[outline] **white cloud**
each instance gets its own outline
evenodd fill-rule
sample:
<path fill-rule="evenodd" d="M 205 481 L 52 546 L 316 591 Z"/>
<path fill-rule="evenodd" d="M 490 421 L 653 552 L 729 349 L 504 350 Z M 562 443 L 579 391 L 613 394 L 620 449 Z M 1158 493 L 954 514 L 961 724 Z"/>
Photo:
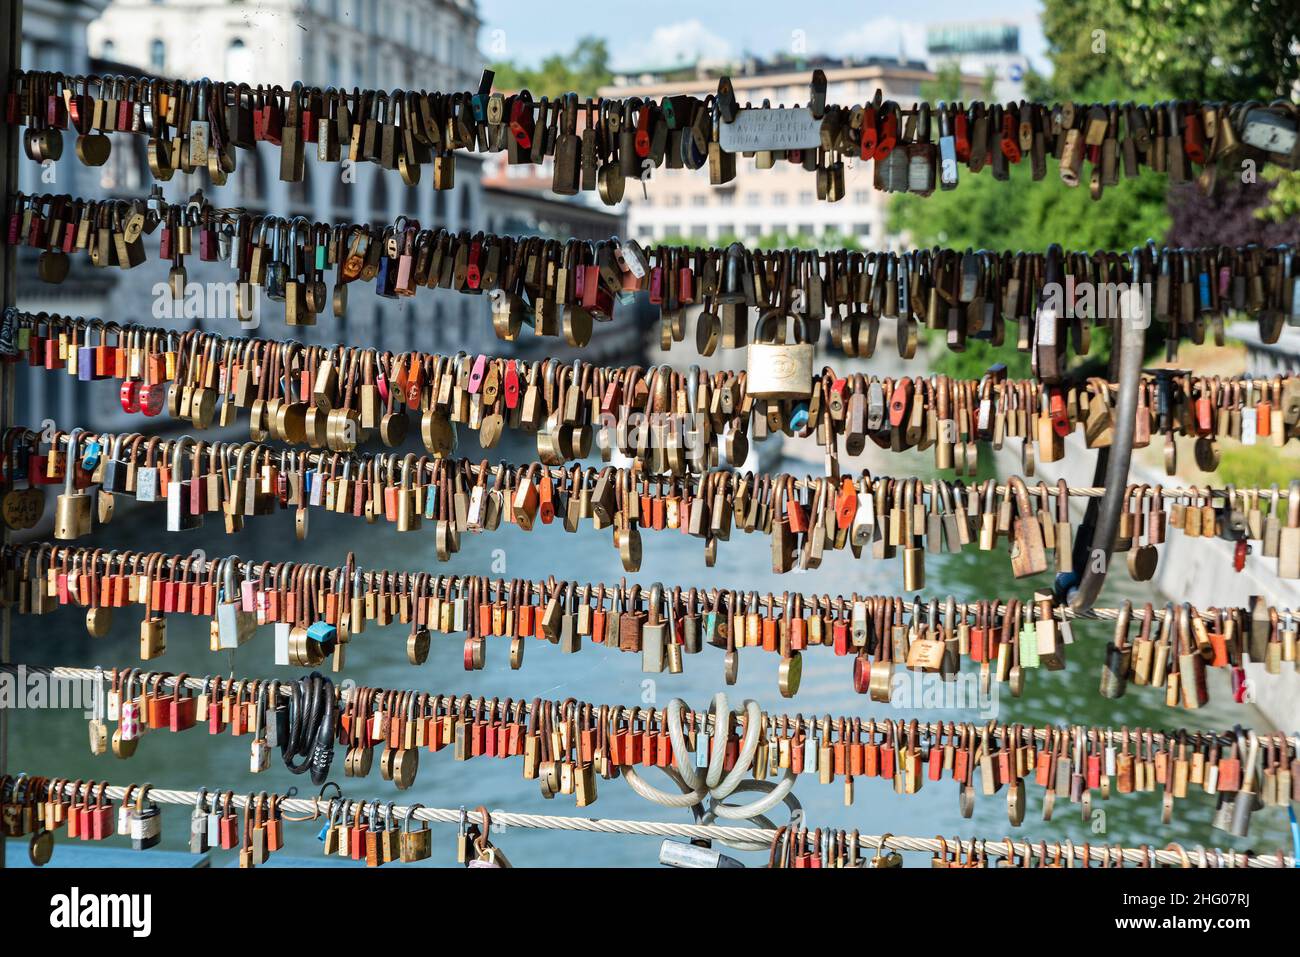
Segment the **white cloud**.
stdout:
<path fill-rule="evenodd" d="M 648 36 L 617 51 L 615 57 L 615 68 L 631 70 L 656 68 L 691 63 L 699 59 L 721 59 L 733 56 L 731 44 L 724 38 L 711 32 L 697 18 L 657 27 Z"/>
<path fill-rule="evenodd" d="M 826 52 L 844 56 L 863 57 L 875 54 L 896 57 L 900 52 L 906 57 L 924 59 L 926 51 L 925 24 L 891 17 L 879 17 L 838 32 L 827 42 Z"/>

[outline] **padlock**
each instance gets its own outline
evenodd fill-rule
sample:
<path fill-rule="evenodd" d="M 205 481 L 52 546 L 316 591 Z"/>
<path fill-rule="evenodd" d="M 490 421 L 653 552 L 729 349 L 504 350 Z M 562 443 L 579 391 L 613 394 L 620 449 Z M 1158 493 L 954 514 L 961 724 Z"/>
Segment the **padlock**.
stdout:
<path fill-rule="evenodd" d="M 74 429 L 68 437 L 65 461 L 64 492 L 57 497 L 56 503 L 55 538 L 62 541 L 72 540 L 90 534 L 93 498 L 83 490 L 75 489 L 75 479 L 79 465 L 78 442 L 83 429 Z"/>
<path fill-rule="evenodd" d="M 431 833 L 426 822 L 421 822 L 419 828 L 412 828 L 415 811 L 423 807 L 420 803 L 409 806 L 403 820 L 400 850 L 400 860 L 404 863 L 410 863 L 421 860 L 428 859 L 431 855 Z"/>
<path fill-rule="evenodd" d="M 812 393 L 812 366 L 815 346 L 808 336 L 804 317 L 795 317 L 796 342 L 784 343 L 776 341 L 773 323 L 784 322 L 785 316 L 778 310 L 770 310 L 759 319 L 754 332 L 754 340 L 747 348 L 747 393 L 754 398 L 775 399 L 808 399 Z"/>
<path fill-rule="evenodd" d="M 137 791 L 135 803 L 129 814 L 129 829 L 133 850 L 143 850 L 157 846 L 161 841 L 161 809 L 151 800 L 144 804 L 151 786 L 146 784 Z"/>
<path fill-rule="evenodd" d="M 652 585 L 647 605 L 647 618 L 641 629 L 642 671 L 646 673 L 658 673 L 663 670 L 665 662 L 666 646 L 669 639 L 667 625 L 662 619 L 661 614 L 663 594 L 663 586 L 657 582 Z"/>
<path fill-rule="evenodd" d="M 1107 644 L 1103 666 L 1099 692 L 1102 697 L 1113 699 L 1121 698 L 1126 691 L 1129 673 L 1132 665 L 1132 651 L 1128 643 L 1128 633 L 1130 625 L 1132 608 L 1131 602 L 1125 601 L 1120 609 L 1116 624 L 1113 640 Z"/>
<path fill-rule="evenodd" d="M 1278 540 L 1278 577 L 1288 579 L 1300 579 L 1300 479 L 1291 481 L 1288 494 L 1285 526 L 1281 528 Z"/>
<path fill-rule="evenodd" d="M 662 842 L 659 854 L 659 863 L 664 866 L 683 868 L 713 869 L 718 868 L 745 868 L 743 863 L 710 847 L 692 843 L 686 843 L 668 839 Z"/>
<path fill-rule="evenodd" d="M 397 491 L 397 506 L 396 523 L 398 531 L 408 531 L 420 529 L 422 522 L 422 514 L 416 505 L 417 493 L 413 483 L 412 471 L 416 462 L 415 454 L 411 453 L 405 456 L 402 465 L 400 487 Z"/>
<path fill-rule="evenodd" d="M 1247 755 L 1243 762 L 1243 770 L 1242 783 L 1236 794 L 1235 799 L 1230 802 L 1231 808 L 1227 830 L 1235 836 L 1244 838 L 1249 836 L 1249 827 L 1252 814 L 1260 804 L 1255 778 L 1259 747 L 1258 737 L 1252 732 L 1249 736 L 1249 745 L 1242 748 Z M 1216 814 L 1216 827 L 1218 823 Z"/>
<path fill-rule="evenodd" d="M 193 529 L 203 526 L 204 516 L 202 511 L 196 512 L 191 506 L 191 497 L 197 495 L 201 496 L 205 489 L 200 486 L 198 476 L 193 474 L 189 483 L 183 481 L 184 469 L 184 453 L 188 447 L 195 445 L 195 440 L 189 436 L 183 436 L 175 443 L 166 491 L 167 509 L 166 529 L 170 532 Z"/>
<path fill-rule="evenodd" d="M 217 606 L 218 648 L 223 649 L 233 649 L 241 646 L 253 637 L 257 626 L 257 615 L 255 611 L 245 610 L 242 584 L 237 581 L 236 559 L 228 558 L 223 561 L 222 594 Z"/>
<path fill-rule="evenodd" d="M 1021 478 L 1014 476 L 1007 480 L 1016 504 L 1016 512 L 1013 524 L 1011 559 L 1013 574 L 1019 578 L 1041 573 L 1047 569 L 1045 546 L 1042 530 L 1035 511 L 1031 506 L 1026 486 Z"/>
<path fill-rule="evenodd" d="M 482 822 L 482 831 L 469 840 L 466 854 L 468 858 L 467 867 L 474 868 L 511 868 L 511 864 L 504 854 L 489 841 L 491 817 L 484 806 L 478 806 L 477 811 Z M 479 830 L 475 827 L 468 833 L 473 834 Z"/>
<path fill-rule="evenodd" d="M 205 808 L 207 792 L 206 788 L 200 788 L 191 817 L 191 824 L 189 846 L 191 853 L 200 854 L 206 853 L 210 849 L 209 836 L 209 811 Z"/>
<path fill-rule="evenodd" d="M 103 480 L 100 486 L 104 492 L 113 493 L 125 493 L 127 489 L 128 464 L 122 457 L 123 448 L 126 438 L 125 434 L 120 434 L 114 438 L 110 448 L 110 454 L 104 463 Z"/>

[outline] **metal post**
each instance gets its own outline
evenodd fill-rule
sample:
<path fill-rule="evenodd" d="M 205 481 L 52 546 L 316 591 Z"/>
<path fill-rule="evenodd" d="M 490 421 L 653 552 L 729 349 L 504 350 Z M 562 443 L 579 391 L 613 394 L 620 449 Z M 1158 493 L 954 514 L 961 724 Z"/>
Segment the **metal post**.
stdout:
<path fill-rule="evenodd" d="M 0 74 L 0 104 L 7 97 L 14 72 L 21 65 L 23 0 L 0 0 Z M 6 206 L 9 198 L 17 191 L 19 171 L 18 161 L 19 129 L 0 122 L 0 130 L 3 134 L 3 148 L 0 152 L 0 191 Z M 16 303 L 16 248 L 7 244 L 0 247 L 0 311 Z M 14 420 L 14 408 L 16 365 L 0 363 L 0 432 L 9 427 Z M 7 607 L 0 611 L 0 663 L 9 663 L 11 655 L 11 611 Z M 8 765 L 8 749 L 9 717 L 6 709 L 0 709 L 0 777 L 6 772 Z M 5 836 L 0 832 L 0 869 L 5 866 Z M 8 545 L 10 534 L 8 528 L 3 526 L 3 544 Z"/>
<path fill-rule="evenodd" d="M 1108 572 L 1129 476 L 1136 422 L 1137 397 L 1144 357 L 1145 329 L 1131 319 L 1117 318 L 1112 327 L 1111 377 L 1119 385 L 1114 415 L 1115 428 L 1111 445 L 1101 450 L 1098 456 L 1093 483 L 1107 489 L 1104 498 L 1090 499 L 1083 527 L 1091 530 L 1091 535 L 1082 535 L 1074 555 L 1074 567 L 1082 570 L 1082 577 L 1070 605 L 1076 612 L 1091 608 L 1100 593 Z"/>

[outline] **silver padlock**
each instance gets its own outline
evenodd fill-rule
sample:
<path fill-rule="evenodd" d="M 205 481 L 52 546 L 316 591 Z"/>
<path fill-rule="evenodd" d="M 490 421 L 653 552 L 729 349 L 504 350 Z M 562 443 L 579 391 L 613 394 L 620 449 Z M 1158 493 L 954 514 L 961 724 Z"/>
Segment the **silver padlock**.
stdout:
<path fill-rule="evenodd" d="M 647 620 L 642 629 L 642 672 L 647 673 L 658 673 L 664 670 L 666 647 L 670 637 L 667 624 L 663 621 L 661 613 L 663 606 L 663 586 L 657 582 L 652 585 L 647 605 Z"/>
<path fill-rule="evenodd" d="M 241 585 L 236 578 L 235 559 L 228 558 L 223 561 L 224 569 L 221 599 L 217 607 L 218 647 L 222 649 L 234 649 L 244 644 L 252 638 L 257 626 L 256 613 L 243 610 Z"/>
<path fill-rule="evenodd" d="M 660 846 L 659 863 L 666 867 L 713 869 L 718 868 L 744 868 L 745 865 L 738 860 L 709 847 L 667 839 Z"/>
<path fill-rule="evenodd" d="M 188 448 L 195 446 L 195 440 L 189 436 L 183 436 L 177 441 L 173 450 L 170 474 L 166 490 L 167 498 L 166 529 L 170 532 L 194 529 L 200 527 L 203 523 L 204 516 L 201 511 L 197 512 L 191 507 L 191 496 L 202 494 L 197 474 L 192 475 L 188 486 L 184 481 L 184 454 Z"/>

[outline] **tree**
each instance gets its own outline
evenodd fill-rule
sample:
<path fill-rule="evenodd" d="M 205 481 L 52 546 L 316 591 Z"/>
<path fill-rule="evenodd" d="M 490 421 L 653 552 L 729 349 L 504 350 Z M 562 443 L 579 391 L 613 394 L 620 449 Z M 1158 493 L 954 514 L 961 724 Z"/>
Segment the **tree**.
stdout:
<path fill-rule="evenodd" d="M 919 87 L 920 98 L 929 101 L 943 101 L 947 102 L 962 101 L 966 99 L 962 83 L 963 76 L 959 61 L 953 60 L 939 65 L 935 72 L 935 80 L 922 82 Z M 985 100 L 992 100 L 996 80 L 996 76 L 991 67 L 985 74 L 982 80 L 980 96 Z"/>
<path fill-rule="evenodd" d="M 1208 197 L 1194 185 L 1186 184 L 1169 188 L 1169 207 L 1172 217 L 1167 243 L 1182 246 L 1232 246 L 1254 243 L 1264 247 L 1300 241 L 1300 219 L 1296 218 L 1295 200 L 1300 198 L 1296 191 L 1300 178 L 1295 174 L 1289 174 L 1273 182 L 1260 181 L 1257 185 L 1220 181 Z M 1290 215 L 1274 216 L 1270 202 L 1270 187 L 1275 185 L 1273 195 L 1277 198 L 1280 213 L 1290 207 Z"/>
<path fill-rule="evenodd" d="M 987 169 L 976 175 L 960 167 L 958 187 L 950 191 L 941 190 L 928 197 L 900 193 L 891 204 L 889 222 L 892 231 L 906 233 L 912 246 L 940 245 L 963 248 L 1044 250 L 1050 243 L 1064 241 L 1073 249 L 1128 248 L 1165 235 L 1170 220 L 1163 206 L 1164 176 L 1143 171 L 1135 180 L 1121 179 L 1118 186 L 1107 188 L 1100 201 L 1092 201 L 1086 185 L 1070 188 L 1061 182 L 1054 163 L 1049 160 L 1047 176 L 1040 182 L 1032 182 L 1029 158 L 1011 167 L 1008 182 L 995 181 Z"/>
<path fill-rule="evenodd" d="M 598 88 L 610 84 L 613 76 L 608 64 L 609 54 L 606 39 L 589 35 L 578 38 L 573 50 L 567 54 L 554 54 L 543 59 L 538 67 L 532 68 L 509 61 L 494 63 L 491 68 L 496 72 L 495 87 L 504 90 L 517 90 L 526 88 L 536 97 L 545 96 L 553 98 L 569 92 L 576 92 L 583 98 L 594 97 Z"/>
<path fill-rule="evenodd" d="M 1042 23 L 1054 69 L 1052 83 L 1060 96 L 1078 95 L 1100 78 L 1117 77 L 1129 88 L 1158 87 L 1170 94 L 1209 100 L 1269 99 L 1288 95 L 1300 75 L 1300 57 L 1294 52 L 1300 41 L 1300 4 L 1289 0 L 1045 0 Z"/>
<path fill-rule="evenodd" d="M 1300 79 L 1300 3 L 1291 0 L 1045 0 L 1042 21 L 1054 70 L 1049 80 L 1035 75 L 1026 78 L 1027 93 L 1037 99 L 1068 99 L 1084 102 L 1156 102 L 1176 98 L 1267 100 L 1290 90 Z M 1076 249 L 1126 249 L 1152 238 L 1182 245 L 1252 242 L 1267 244 L 1295 238 L 1296 226 L 1281 221 L 1300 210 L 1300 176 L 1266 169 L 1259 184 L 1245 184 L 1225 166 L 1212 196 L 1205 198 L 1192 186 L 1170 188 L 1166 175 L 1146 173 L 1107 190 L 1099 202 L 1090 201 L 1086 186 L 1068 188 L 1058 181 L 1055 163 L 1049 160 L 1047 182 L 1030 184 L 1027 161 L 1011 169 L 1011 183 L 994 182 L 985 172 L 973 177 L 962 168 L 959 188 L 927 198 L 900 195 L 891 203 L 890 229 L 908 234 L 912 245 L 1038 250 L 1055 241 Z M 959 359 L 943 353 L 935 362 L 945 372 L 995 360 L 977 344 Z M 1105 344 L 1094 338 L 1094 355 Z"/>

